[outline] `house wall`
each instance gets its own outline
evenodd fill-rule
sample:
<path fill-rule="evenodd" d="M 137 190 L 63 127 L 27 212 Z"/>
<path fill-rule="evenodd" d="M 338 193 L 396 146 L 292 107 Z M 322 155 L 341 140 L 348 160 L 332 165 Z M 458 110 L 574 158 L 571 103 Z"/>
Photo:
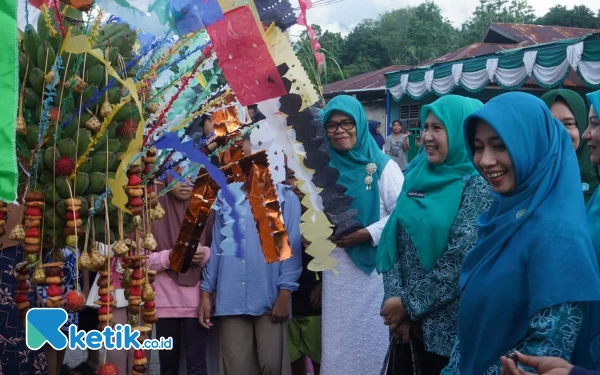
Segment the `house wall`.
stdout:
<path fill-rule="evenodd" d="M 374 101 L 362 101 L 363 106 L 365 109 L 368 119 L 371 120 L 379 121 L 385 129 L 386 110 L 385 105 L 385 100 L 376 100 Z M 382 129 L 382 133 L 385 137 L 384 129 Z"/>

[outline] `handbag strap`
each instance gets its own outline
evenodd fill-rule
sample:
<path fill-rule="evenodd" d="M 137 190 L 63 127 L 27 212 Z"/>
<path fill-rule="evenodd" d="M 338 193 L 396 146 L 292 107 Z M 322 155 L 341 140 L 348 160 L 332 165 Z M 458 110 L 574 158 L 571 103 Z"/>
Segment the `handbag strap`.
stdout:
<path fill-rule="evenodd" d="M 382 369 L 380 373 L 380 375 L 386 375 L 389 367 L 390 357 L 391 359 L 391 354 L 393 353 L 395 345 L 395 339 L 392 334 L 391 337 L 388 347 L 388 348 L 384 361 Z"/>

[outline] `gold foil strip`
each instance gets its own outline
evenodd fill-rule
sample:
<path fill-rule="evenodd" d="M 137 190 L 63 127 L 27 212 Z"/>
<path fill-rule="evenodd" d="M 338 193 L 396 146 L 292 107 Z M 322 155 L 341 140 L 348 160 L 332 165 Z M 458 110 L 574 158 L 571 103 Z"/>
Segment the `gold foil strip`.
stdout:
<path fill-rule="evenodd" d="M 211 209 L 216 199 L 219 188 L 215 181 L 211 178 L 206 169 L 202 168 L 198 173 L 198 177 L 195 182 L 191 198 L 185 213 L 180 232 L 171 255 L 170 262 L 170 268 L 177 272 L 186 272 L 190 264 L 199 244 L 201 235 L 203 231 Z"/>
<path fill-rule="evenodd" d="M 221 108 L 215 110 L 212 114 L 211 119 L 213 123 L 215 135 L 218 137 L 227 135 L 238 130 L 240 126 L 237 109 L 236 106 L 229 105 L 236 100 L 233 93 L 229 93 L 223 97 Z"/>
<path fill-rule="evenodd" d="M 264 150 L 238 161 L 246 177 L 245 186 L 247 190 L 248 198 L 257 227 L 263 253 L 266 263 L 272 263 L 285 260 L 292 257 L 292 251 L 289 242 L 288 236 L 282 220 L 281 207 L 278 200 L 276 188 L 272 181 L 267 158 L 266 151 Z"/>

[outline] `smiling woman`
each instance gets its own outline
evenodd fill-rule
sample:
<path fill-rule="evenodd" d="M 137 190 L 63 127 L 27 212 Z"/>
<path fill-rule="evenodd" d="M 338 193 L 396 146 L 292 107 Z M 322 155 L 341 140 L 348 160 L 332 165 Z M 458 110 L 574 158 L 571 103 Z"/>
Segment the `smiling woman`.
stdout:
<path fill-rule="evenodd" d="M 488 212 L 478 218 L 478 241 L 462 264 L 459 285 L 461 296 L 458 320 L 458 336 L 448 365 L 442 374 L 501 374 L 500 357 L 513 350 L 540 356 L 558 356 L 567 360 L 588 353 L 593 332 L 585 327 L 591 323 L 588 309 L 600 300 L 600 277 L 596 258 L 588 230 L 576 155 L 570 138 L 560 122 L 554 119 L 545 103 L 530 94 L 511 92 L 496 97 L 466 119 L 464 126 L 467 147 L 471 160 L 490 182 L 496 194 Z"/>
<path fill-rule="evenodd" d="M 598 176 L 595 168 L 590 160 L 590 152 L 588 146 L 584 141 L 583 136 L 588 124 L 588 111 L 584 100 L 581 95 L 574 91 L 565 89 L 556 89 L 546 93 L 541 98 L 549 107 L 554 118 L 560 121 L 570 135 L 574 149 L 576 150 L 582 183 L 582 190 L 587 204 L 594 193 L 599 183 Z"/>
<path fill-rule="evenodd" d="M 483 121 L 479 121 L 475 129 L 475 133 L 473 137 L 473 163 L 479 171 L 486 179 L 497 193 L 502 194 L 507 194 L 514 190 L 515 184 L 515 177 L 513 165 L 511 158 L 502 140 L 491 126 Z"/>
<path fill-rule="evenodd" d="M 341 95 L 331 100 L 325 110 L 323 121 L 329 144 L 330 167 L 340 172 L 336 183 L 347 188 L 346 194 L 352 198 L 352 207 L 357 213 L 356 218 L 364 228 L 331 240 L 338 246 L 330 255 L 338 261 L 335 267 L 340 275 L 334 275 L 332 271 L 323 271 L 322 320 L 322 352 L 321 373 L 331 375 L 353 375 L 374 374 L 380 371 L 389 341 L 388 332 L 379 314 L 379 306 L 383 297 L 382 277 L 375 272 L 375 255 L 381 232 L 390 214 L 394 210 L 404 179 L 399 166 L 383 153 L 369 132 L 367 118 L 363 107 L 355 98 Z"/>
<path fill-rule="evenodd" d="M 385 323 L 400 343 L 392 347 L 387 375 L 413 374 L 413 369 L 419 369 L 421 375 L 438 375 L 448 362 L 456 334 L 459 296 L 458 285 L 461 264 L 465 256 L 473 247 L 477 239 L 476 219 L 489 208 L 491 201 L 490 189 L 486 182 L 477 172 L 467 155 L 463 132 L 463 122 L 466 117 L 484 105 L 479 100 L 455 95 L 447 95 L 421 108 L 421 115 L 425 130 L 423 148 L 407 169 L 406 180 L 394 212 L 390 217 L 382 234 L 377 256 L 377 270 L 383 273 L 385 299 L 381 312 Z"/>

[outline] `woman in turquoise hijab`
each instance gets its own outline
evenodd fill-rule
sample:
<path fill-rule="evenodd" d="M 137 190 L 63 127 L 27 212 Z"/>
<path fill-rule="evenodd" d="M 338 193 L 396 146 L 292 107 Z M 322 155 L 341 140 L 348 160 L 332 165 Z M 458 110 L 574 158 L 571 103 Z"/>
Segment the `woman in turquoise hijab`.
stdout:
<path fill-rule="evenodd" d="M 566 89 L 556 89 L 546 93 L 541 98 L 549 107 L 553 116 L 562 123 L 572 139 L 572 143 L 577 155 L 582 183 L 582 189 L 586 204 L 594 193 L 598 185 L 599 181 L 597 171 L 590 159 L 590 155 L 589 148 L 582 139 L 583 134 L 587 127 L 588 123 L 588 110 L 584 100 L 581 95 L 574 91 Z"/>
<path fill-rule="evenodd" d="M 389 343 L 388 333 L 379 314 L 379 306 L 383 297 L 382 277 L 375 272 L 375 258 L 381 232 L 390 214 L 394 209 L 403 181 L 403 176 L 398 165 L 382 152 L 369 132 L 367 118 L 363 107 L 355 98 L 348 96 L 337 96 L 327 104 L 323 117 L 323 121 L 329 146 L 330 166 L 340 172 L 336 183 L 347 189 L 346 194 L 352 198 L 351 209 L 356 210 L 356 218 L 365 228 L 332 240 L 338 247 L 330 254 L 336 261 L 335 269 L 340 273 L 335 275 L 333 271 L 323 271 L 322 298 L 322 350 L 321 373 L 331 375 L 354 375 L 375 374 L 380 371 Z"/>
<path fill-rule="evenodd" d="M 494 199 L 491 208 L 478 219 L 478 240 L 472 251 L 466 256 L 462 266 L 459 285 L 461 295 L 458 322 L 458 336 L 449 364 L 442 374 L 480 375 L 501 373 L 500 357 L 512 349 L 528 355 L 555 356 L 568 360 L 579 356 L 582 350 L 589 352 L 590 331 L 584 329 L 586 313 L 594 301 L 600 301 L 600 277 L 596 258 L 587 228 L 587 222 L 576 154 L 569 136 L 560 122 L 554 119 L 543 101 L 527 93 L 513 92 L 497 96 L 465 120 L 465 134 L 468 153 L 475 166 L 492 186 Z"/>
<path fill-rule="evenodd" d="M 394 352 L 393 360 L 388 363 L 388 374 L 412 374 L 417 367 L 423 375 L 437 375 L 447 365 L 456 334 L 458 307 L 458 281 L 462 260 L 475 243 L 477 235 L 476 218 L 490 207 L 491 199 L 489 185 L 477 172 L 468 157 L 464 141 L 462 124 L 467 116 L 484 105 L 478 100 L 455 95 L 447 95 L 421 109 L 421 124 L 423 124 L 422 147 L 416 159 L 412 162 L 395 209 L 387 223 L 381 238 L 377 255 L 377 271 L 383 272 L 385 299 L 381 313 L 393 334 L 400 342 L 391 348 Z"/>

